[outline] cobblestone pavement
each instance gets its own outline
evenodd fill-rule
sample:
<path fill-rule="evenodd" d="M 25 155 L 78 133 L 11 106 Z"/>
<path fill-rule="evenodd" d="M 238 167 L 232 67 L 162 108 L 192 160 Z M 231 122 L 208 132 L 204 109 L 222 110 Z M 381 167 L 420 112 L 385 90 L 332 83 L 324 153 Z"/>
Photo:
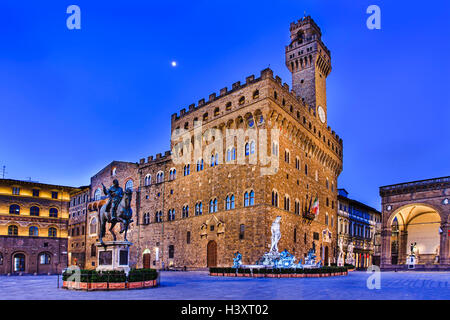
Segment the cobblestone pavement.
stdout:
<path fill-rule="evenodd" d="M 135 300 L 146 299 L 170 299 L 203 300 L 240 299 L 244 300 L 275 299 L 281 300 L 296 299 L 430 299 L 450 299 L 450 273 L 438 272 L 381 272 L 381 289 L 369 290 L 366 285 L 369 274 L 362 272 L 350 272 L 348 276 L 342 276 L 327 278 L 303 278 L 293 279 L 283 278 L 279 279 L 267 278 L 238 278 L 216 277 L 209 276 L 206 272 L 161 272 L 161 287 L 137 290 L 88 292 L 82 291 L 73 291 L 57 288 L 57 276 L 0 276 L 0 299 L 23 299 L 27 300 L 46 299 L 87 299 L 91 300 L 102 299 L 131 299 Z"/>

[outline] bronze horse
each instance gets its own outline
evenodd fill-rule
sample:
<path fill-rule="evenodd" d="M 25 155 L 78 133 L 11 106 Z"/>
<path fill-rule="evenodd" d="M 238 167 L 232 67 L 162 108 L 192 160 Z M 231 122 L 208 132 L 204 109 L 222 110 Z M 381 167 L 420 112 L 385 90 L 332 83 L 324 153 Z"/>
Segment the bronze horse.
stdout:
<path fill-rule="evenodd" d="M 112 221 L 111 217 L 111 213 L 112 209 L 107 212 L 106 210 L 107 204 L 104 204 L 101 208 L 99 212 L 100 230 L 99 242 L 104 246 L 103 237 L 105 236 L 106 228 L 106 224 L 110 222 L 110 226 L 109 230 L 113 237 L 114 241 L 118 240 L 113 230 L 116 224 L 120 221 L 121 228 L 120 233 L 124 233 L 124 240 L 127 241 L 127 232 L 130 224 L 133 220 L 131 219 L 132 215 L 131 203 L 132 197 L 132 190 L 127 189 L 124 194 L 123 198 L 117 208 L 117 220 Z"/>

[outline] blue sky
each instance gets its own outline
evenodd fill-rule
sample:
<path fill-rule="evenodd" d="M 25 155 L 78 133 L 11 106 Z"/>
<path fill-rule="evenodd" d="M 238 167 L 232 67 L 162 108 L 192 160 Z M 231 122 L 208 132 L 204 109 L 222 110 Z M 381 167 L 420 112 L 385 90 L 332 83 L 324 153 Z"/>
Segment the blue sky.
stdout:
<path fill-rule="evenodd" d="M 449 3 L 445 1 L 424 2 L 412 1 L 174 1 L 167 2 L 139 1 L 60 1 L 22 2 L 3 0 L 0 4 L 0 106 L 2 125 L 0 144 L 0 165 L 6 165 L 7 177 L 76 186 L 88 184 L 90 177 L 112 160 L 134 161 L 169 149 L 171 114 L 233 83 L 270 66 L 289 85 L 292 79 L 284 63 L 284 46 L 289 42 L 289 23 L 303 16 L 305 10 L 322 28 L 323 40 L 332 53 L 332 71 L 328 79 L 328 124 L 344 139 L 344 168 L 338 185 L 347 189 L 353 198 L 379 208 L 378 187 L 387 184 L 450 175 L 449 82 L 450 63 L 448 57 L 450 50 Z M 66 27 L 66 8 L 73 3 L 81 7 L 81 30 L 70 31 Z M 381 30 L 368 30 L 366 9 L 371 3 L 381 7 Z M 179 62 L 175 69 L 170 64 L 172 60 Z"/>

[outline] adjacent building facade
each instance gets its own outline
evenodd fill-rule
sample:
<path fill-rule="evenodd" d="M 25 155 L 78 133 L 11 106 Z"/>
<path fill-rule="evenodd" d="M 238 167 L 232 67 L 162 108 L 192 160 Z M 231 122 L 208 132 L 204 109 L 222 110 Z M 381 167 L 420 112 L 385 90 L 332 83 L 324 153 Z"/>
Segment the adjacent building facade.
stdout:
<path fill-rule="evenodd" d="M 214 93 L 172 116 L 171 121 L 172 138 L 170 145 L 172 151 L 142 159 L 138 163 L 112 162 L 92 178 L 90 188 L 91 195 L 86 222 L 86 268 L 97 267 L 95 243 L 98 239 L 98 210 L 106 201 L 101 188 L 102 183 L 109 187 L 116 177 L 123 188 L 134 189 L 132 205 L 135 221 L 131 227 L 129 238 L 133 243 L 130 256 L 131 264 L 140 267 L 162 268 L 167 267 L 193 269 L 215 266 L 231 266 L 234 252 L 241 251 L 244 264 L 255 263 L 268 250 L 271 242 L 271 224 L 277 216 L 281 216 L 281 231 L 280 250 L 287 249 L 298 258 L 303 258 L 314 244 L 318 256 L 325 264 L 335 262 L 337 219 L 337 179 L 342 169 L 343 141 L 327 124 L 326 78 L 331 71 L 330 52 L 322 42 L 320 29 L 309 16 L 290 25 L 290 41 L 286 48 L 286 65 L 292 73 L 292 89 L 269 69 L 262 70 L 259 77 L 249 76 L 244 83 L 235 82 L 230 89 L 224 87 L 218 94 Z M 314 203 L 319 209 L 312 214 Z"/>
<path fill-rule="evenodd" d="M 0 179 L 0 274 L 38 274 L 57 273 L 67 266 L 67 224 L 69 213 L 69 204 L 70 194 L 75 188 L 26 181 L 7 179 Z"/>
<path fill-rule="evenodd" d="M 86 247 L 87 239 L 86 224 L 88 212 L 88 204 L 90 201 L 90 186 L 83 186 L 76 189 L 70 194 L 68 227 L 68 249 L 69 247 L 68 259 L 69 265 L 75 265 L 84 268 L 86 259 Z"/>
<path fill-rule="evenodd" d="M 344 189 L 338 189 L 338 237 L 343 238 L 344 252 L 347 253 L 348 243 L 353 242 L 354 247 L 353 251 L 355 255 L 355 268 L 367 268 L 373 264 L 380 265 L 381 225 L 381 213 L 377 210 L 358 201 L 348 198 L 348 192 Z"/>
<path fill-rule="evenodd" d="M 416 269 L 450 269 L 450 233 L 449 229 L 450 221 L 450 177 L 437 178 L 403 183 L 380 187 L 380 195 L 382 199 L 382 244 L 381 267 L 386 270 L 401 269 L 406 269 L 407 256 L 411 254 L 411 247 L 415 245 L 415 254 L 417 258 Z"/>

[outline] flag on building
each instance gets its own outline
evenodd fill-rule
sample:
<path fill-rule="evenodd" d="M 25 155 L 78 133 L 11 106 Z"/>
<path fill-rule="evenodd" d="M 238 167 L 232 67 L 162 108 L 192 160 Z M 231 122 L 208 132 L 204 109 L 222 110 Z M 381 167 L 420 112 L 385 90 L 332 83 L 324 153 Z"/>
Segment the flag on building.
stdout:
<path fill-rule="evenodd" d="M 317 216 L 319 213 L 319 200 L 317 196 L 316 196 L 314 200 L 313 207 L 312 205 L 311 212 L 313 213 Z"/>

